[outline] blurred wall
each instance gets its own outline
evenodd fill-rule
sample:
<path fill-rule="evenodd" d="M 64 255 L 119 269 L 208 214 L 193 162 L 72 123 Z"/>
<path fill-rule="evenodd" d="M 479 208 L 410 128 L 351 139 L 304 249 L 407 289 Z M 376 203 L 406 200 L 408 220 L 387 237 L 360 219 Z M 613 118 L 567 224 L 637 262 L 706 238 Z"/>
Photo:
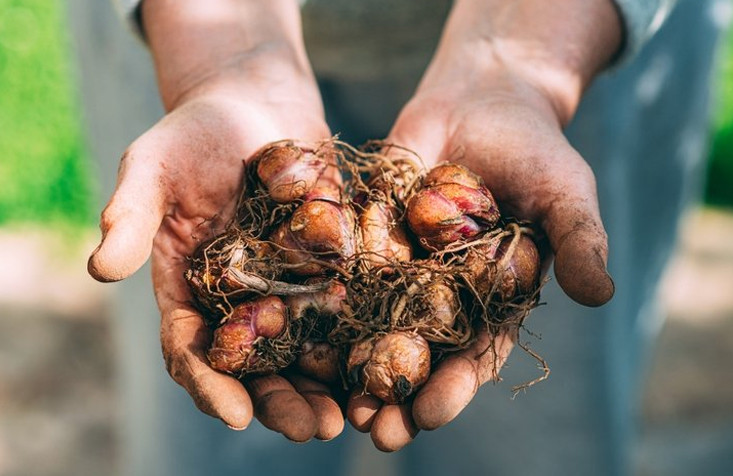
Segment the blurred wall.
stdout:
<path fill-rule="evenodd" d="M 99 168 L 102 200 L 107 201 L 114 186 L 118 161 L 127 145 L 153 124 L 163 114 L 156 88 L 150 60 L 144 48 L 125 27 L 116 14 L 110 0 L 69 0 L 68 9 L 80 75 L 80 88 L 91 154 Z M 153 443 L 161 438 L 160 429 L 154 426 L 159 409 L 154 404 L 162 400 L 153 396 L 157 390 L 156 377 L 165 372 L 160 351 L 158 317 L 152 293 L 149 267 L 145 266 L 132 277 L 115 285 L 115 290 L 128 299 L 117 299 L 113 306 L 113 333 L 117 348 L 134 345 L 135 352 L 117 352 L 117 384 L 123 406 L 120 430 L 122 474 L 160 474 L 154 466 L 156 458 L 135 459 L 157 445 Z M 146 429 L 129 436 L 132 429 Z M 143 384 L 129 385 L 134 380 Z M 151 363 L 161 363 L 151 369 Z"/>

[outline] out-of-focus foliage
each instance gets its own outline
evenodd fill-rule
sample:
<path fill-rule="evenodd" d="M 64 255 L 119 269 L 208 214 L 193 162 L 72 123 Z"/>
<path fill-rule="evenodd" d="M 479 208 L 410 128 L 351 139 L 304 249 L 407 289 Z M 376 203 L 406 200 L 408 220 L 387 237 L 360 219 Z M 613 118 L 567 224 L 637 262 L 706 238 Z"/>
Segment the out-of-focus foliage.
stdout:
<path fill-rule="evenodd" d="M 720 76 L 717 83 L 718 89 L 716 93 L 714 130 L 709 162 L 705 202 L 716 205 L 733 206 L 733 27 L 728 32 L 723 45 L 719 70 Z"/>
<path fill-rule="evenodd" d="M 88 162 L 84 150 L 81 124 L 77 100 L 69 32 L 67 28 L 64 2 L 57 0 L 0 0 L 0 224 L 25 222 L 87 224 L 93 222 L 91 213 L 92 191 Z"/>

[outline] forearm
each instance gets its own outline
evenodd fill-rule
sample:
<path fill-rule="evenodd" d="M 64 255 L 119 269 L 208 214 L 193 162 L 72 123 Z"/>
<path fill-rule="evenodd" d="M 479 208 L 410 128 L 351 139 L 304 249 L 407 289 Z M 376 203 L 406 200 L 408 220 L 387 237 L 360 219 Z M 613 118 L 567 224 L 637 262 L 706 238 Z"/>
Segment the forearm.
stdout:
<path fill-rule="evenodd" d="M 574 114 L 583 92 L 596 74 L 608 64 L 620 48 L 622 33 L 621 21 L 611 0 L 564 0 L 560 2 L 541 0 L 516 0 L 508 2 L 501 0 L 457 0 L 445 28 L 438 51 L 428 74 L 450 81 L 449 76 L 470 73 L 479 77 L 493 73 L 497 67 L 505 67 L 542 91 L 549 97 L 561 123 L 566 123 Z"/>
<path fill-rule="evenodd" d="M 310 76 L 311 74 L 302 40 L 299 7 L 295 0 L 242 1 L 238 0 L 145 0 L 142 5 L 143 26 L 154 60 L 161 96 L 166 109 L 170 110 L 192 93 L 213 84 L 220 88 L 235 88 L 243 77 L 257 78 L 261 71 L 287 66 L 288 72 Z"/>

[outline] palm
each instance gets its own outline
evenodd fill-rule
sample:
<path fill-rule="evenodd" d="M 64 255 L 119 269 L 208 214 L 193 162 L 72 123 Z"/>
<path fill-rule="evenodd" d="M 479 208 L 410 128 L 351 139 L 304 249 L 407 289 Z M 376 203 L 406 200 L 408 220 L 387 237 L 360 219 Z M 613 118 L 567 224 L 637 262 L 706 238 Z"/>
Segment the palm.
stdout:
<path fill-rule="evenodd" d="M 599 215 L 593 174 L 585 162 L 567 142 L 552 107 L 538 92 L 520 84 L 510 84 L 500 81 L 481 87 L 468 86 L 458 91 L 452 83 L 446 87 L 423 88 L 401 113 L 388 140 L 416 151 L 429 167 L 445 160 L 462 163 L 483 177 L 487 185 L 498 200 L 502 214 L 533 221 L 547 234 L 550 248 L 556 257 L 555 271 L 558 281 L 570 297 L 584 304 L 597 305 L 609 299 L 614 289 L 605 271 L 606 239 Z M 511 330 L 495 337 L 494 352 L 485 352 L 490 343 L 485 329 L 472 347 L 456 354 L 438 365 L 413 401 L 404 405 L 381 405 L 372 396 L 353 395 L 350 401 L 348 418 L 357 429 L 371 432 L 375 444 L 382 450 L 396 450 L 410 441 L 420 429 L 434 429 L 451 421 L 468 404 L 482 384 L 497 377 L 499 371 L 512 349 L 516 335 Z"/>
<path fill-rule="evenodd" d="M 246 388 L 235 378 L 215 372 L 208 364 L 205 354 L 211 335 L 201 316 L 191 305 L 192 297 L 183 276 L 190 256 L 200 241 L 220 231 L 234 213 L 243 171 L 243 160 L 266 143 L 285 138 L 316 140 L 330 136 L 319 103 L 306 98 L 318 98 L 310 89 L 296 99 L 292 87 L 275 99 L 239 100 L 228 95 L 205 94 L 178 107 L 129 147 L 122 162 L 117 190 L 103 216 L 104 245 L 90 259 L 90 272 L 102 280 L 122 279 L 143 263 L 152 249 L 153 284 L 161 315 L 161 340 L 166 363 L 171 376 L 189 392 L 200 409 L 237 429 L 246 427 L 254 413 L 263 424 L 294 440 L 303 441 L 315 436 L 328 440 L 340 432 L 343 425 L 340 409 L 330 396 L 329 388 L 298 375 L 264 377 L 246 381 Z M 258 97 L 243 91 L 240 97 Z"/>
<path fill-rule="evenodd" d="M 153 251 L 153 270 L 157 292 L 164 292 L 170 285 L 170 279 L 161 280 L 156 277 L 171 268 L 179 271 L 199 241 L 220 230 L 233 214 L 243 173 L 243 160 L 249 157 L 265 143 L 288 137 L 320 139 L 328 136 L 328 130 L 324 122 L 316 115 L 307 113 L 296 114 L 297 109 L 284 104 L 280 107 L 289 109 L 287 115 L 281 113 L 279 108 L 272 110 L 237 101 L 214 98 L 186 104 L 170 114 L 131 147 L 128 156 L 137 157 L 136 149 L 155 150 L 155 157 L 137 159 L 147 161 L 145 166 L 152 179 L 158 180 L 166 199 L 165 216 L 156 236 Z"/>

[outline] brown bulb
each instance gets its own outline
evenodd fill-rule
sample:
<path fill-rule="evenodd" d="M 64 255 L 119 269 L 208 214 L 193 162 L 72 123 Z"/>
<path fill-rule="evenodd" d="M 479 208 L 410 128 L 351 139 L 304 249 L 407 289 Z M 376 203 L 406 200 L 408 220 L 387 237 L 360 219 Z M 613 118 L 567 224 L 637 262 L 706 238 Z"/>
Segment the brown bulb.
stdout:
<path fill-rule="evenodd" d="M 379 266 L 397 262 L 406 262 L 412 260 L 412 248 L 403 225 L 396 222 L 393 208 L 380 201 L 372 201 L 365 205 L 359 217 L 359 225 L 362 236 L 362 246 L 368 265 Z"/>
<path fill-rule="evenodd" d="M 286 297 L 285 301 L 290 311 L 291 318 L 295 320 L 303 318 L 309 314 L 326 317 L 334 316 L 340 312 L 342 303 L 346 298 L 346 288 L 344 284 L 335 280 L 331 280 L 326 289 L 316 292 L 291 295 Z M 325 278 L 309 278 L 305 284 L 314 284 L 323 281 Z"/>
<path fill-rule="evenodd" d="M 483 295 L 487 295 L 493 291 L 502 302 L 509 302 L 518 297 L 528 296 L 534 293 L 539 286 L 540 268 L 540 259 L 539 252 L 533 240 L 528 235 L 522 235 L 513 250 L 511 256 L 507 257 L 514 236 L 506 236 L 498 243 L 477 246 L 469 250 L 465 264 L 476 290 Z"/>
<path fill-rule="evenodd" d="M 324 191 L 316 189 L 317 194 L 316 198 L 308 197 L 306 202 L 297 208 L 291 217 L 278 227 L 271 237 L 272 242 L 282 249 L 286 261 L 291 265 L 290 272 L 303 276 L 320 275 L 329 268 L 312 260 L 341 265 L 354 256 L 356 248 L 354 215 L 350 207 L 328 197 Z"/>
<path fill-rule="evenodd" d="M 254 346 L 255 341 L 259 338 L 276 338 L 284 332 L 287 322 L 287 309 L 282 301 L 278 297 L 268 296 L 253 301 L 241 304 L 235 307 L 228 320 L 215 330 L 211 346 L 207 354 L 212 367 L 217 370 L 236 375 L 244 375 L 259 361 Z"/>
<path fill-rule="evenodd" d="M 457 311 L 459 307 L 456 294 L 451 288 L 442 283 L 437 283 L 429 286 L 426 296 L 430 318 L 427 323 L 434 328 L 451 328 L 455 325 Z"/>
<path fill-rule="evenodd" d="M 273 144 L 260 151 L 257 156 L 257 175 L 265 186 L 273 200 L 279 203 L 288 203 L 296 199 L 301 198 L 311 191 L 325 170 L 329 162 L 333 160 L 334 152 L 332 147 L 327 143 L 321 144 L 317 147 L 299 146 L 289 141 L 284 141 Z"/>
<path fill-rule="evenodd" d="M 431 170 L 427 173 L 423 181 L 423 187 L 429 187 L 442 184 L 459 184 L 471 188 L 478 189 L 484 186 L 483 182 L 480 177 L 475 174 L 462 165 L 451 163 L 442 163 Z"/>
<path fill-rule="evenodd" d="M 407 207 L 407 220 L 411 229 L 428 249 L 439 250 L 452 243 L 470 240 L 482 232 L 494 228 L 500 217 L 498 207 L 493 197 L 480 178 L 463 167 L 455 164 L 443 164 L 431 170 L 425 178 L 424 185 L 409 201 Z"/>
<path fill-rule="evenodd" d="M 430 351 L 427 341 L 422 337 L 414 333 L 395 331 L 380 337 L 367 339 L 356 344 L 352 347 L 347 363 L 347 372 L 352 380 L 356 380 L 363 385 L 367 393 L 374 395 L 390 404 L 398 404 L 403 402 L 426 382 L 430 373 Z"/>
<path fill-rule="evenodd" d="M 305 375 L 325 383 L 332 383 L 338 380 L 340 376 L 340 353 L 336 347 L 326 342 L 315 342 L 308 340 L 303 345 L 299 356 L 297 362 L 298 369 Z"/>

